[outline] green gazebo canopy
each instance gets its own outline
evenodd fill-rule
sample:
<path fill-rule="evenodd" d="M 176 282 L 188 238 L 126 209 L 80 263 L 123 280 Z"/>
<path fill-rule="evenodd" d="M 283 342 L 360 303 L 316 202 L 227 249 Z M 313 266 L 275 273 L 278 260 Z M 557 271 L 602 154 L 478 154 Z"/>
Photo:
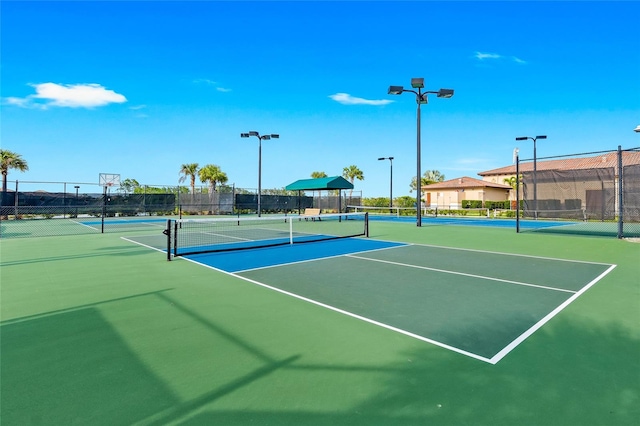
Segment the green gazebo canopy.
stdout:
<path fill-rule="evenodd" d="M 335 190 L 348 189 L 353 189 L 354 185 L 341 176 L 333 176 L 335 177 L 330 177 L 311 179 L 304 179 L 298 180 L 290 184 L 285 187 L 286 190 L 301 191 Z"/>

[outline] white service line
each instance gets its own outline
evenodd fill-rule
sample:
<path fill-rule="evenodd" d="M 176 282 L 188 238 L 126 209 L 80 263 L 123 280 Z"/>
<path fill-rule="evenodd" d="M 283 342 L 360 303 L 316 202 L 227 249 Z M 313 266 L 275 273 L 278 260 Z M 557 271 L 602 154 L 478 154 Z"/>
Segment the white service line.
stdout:
<path fill-rule="evenodd" d="M 576 293 L 575 291 L 527 283 L 497 278 L 478 275 L 459 272 L 428 267 L 415 265 L 396 262 L 383 260 L 375 259 L 353 255 L 346 255 L 350 257 L 370 261 L 383 263 L 406 267 L 426 270 L 449 274 L 458 275 L 481 279 L 525 286 L 569 293 Z"/>

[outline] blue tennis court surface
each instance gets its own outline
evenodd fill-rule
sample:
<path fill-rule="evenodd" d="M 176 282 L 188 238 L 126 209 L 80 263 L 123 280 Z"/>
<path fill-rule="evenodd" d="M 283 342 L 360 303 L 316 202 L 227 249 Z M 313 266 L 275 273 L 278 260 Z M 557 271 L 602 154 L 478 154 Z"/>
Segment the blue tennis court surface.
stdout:
<path fill-rule="evenodd" d="M 427 226 L 438 225 L 478 226 L 483 227 L 508 228 L 516 229 L 516 219 L 502 219 L 479 217 L 472 218 L 470 217 L 442 216 L 438 217 L 426 216 L 422 216 L 422 224 Z M 535 220 L 520 220 L 520 229 L 538 229 L 550 227 L 567 226 L 574 226 L 583 222 Z M 416 216 L 369 215 L 369 219 L 373 221 L 407 222 L 412 223 L 416 222 Z"/>
<path fill-rule="evenodd" d="M 211 267 L 232 273 L 254 269 L 332 257 L 360 252 L 376 250 L 402 246 L 407 244 L 367 239 L 353 238 L 316 242 L 309 244 L 301 244 L 287 245 L 269 248 L 252 249 L 233 252 L 223 252 L 212 254 L 199 254 L 183 256 L 186 258 Z"/>
<path fill-rule="evenodd" d="M 105 219 L 104 224 L 107 225 L 122 225 L 139 224 L 150 223 L 159 224 L 163 224 L 167 222 L 167 218 L 145 218 L 141 217 L 137 218 L 133 217 L 131 218 L 109 218 Z M 94 220 L 86 220 L 76 221 L 80 224 L 88 226 L 99 226 L 103 223 L 101 219 Z"/>

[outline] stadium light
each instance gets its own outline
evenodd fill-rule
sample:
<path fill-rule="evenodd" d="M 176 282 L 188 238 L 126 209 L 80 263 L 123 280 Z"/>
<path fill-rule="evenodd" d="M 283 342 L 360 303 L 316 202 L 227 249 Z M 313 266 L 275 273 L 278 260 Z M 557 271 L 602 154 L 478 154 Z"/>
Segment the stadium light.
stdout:
<path fill-rule="evenodd" d="M 534 145 L 533 156 L 533 177 L 534 185 L 533 190 L 534 194 L 534 218 L 536 221 L 538 217 L 537 206 L 537 164 L 536 143 L 537 139 L 547 139 L 547 135 L 538 135 L 540 136 L 530 137 L 526 136 L 520 137 L 516 137 L 516 141 L 532 140 Z"/>
<path fill-rule="evenodd" d="M 259 151 L 258 174 L 258 185 L 257 208 L 258 216 L 261 217 L 261 154 L 261 144 L 262 140 L 279 139 L 279 134 L 260 135 L 257 131 L 252 131 L 240 134 L 241 138 L 248 138 L 253 135 L 259 139 Z"/>
<path fill-rule="evenodd" d="M 393 178 L 393 161 L 394 157 L 382 157 L 378 158 L 379 161 L 384 160 L 390 160 L 390 197 L 389 208 L 393 207 L 392 200 L 393 200 L 392 196 Z"/>
<path fill-rule="evenodd" d="M 422 223 L 421 213 L 422 203 L 421 172 L 421 104 L 428 104 L 427 94 L 435 94 L 440 98 L 451 98 L 454 93 L 454 89 L 441 89 L 438 91 L 421 91 L 424 87 L 424 78 L 411 78 L 411 84 L 412 88 L 418 91 L 404 89 L 403 86 L 389 86 L 388 94 L 395 95 L 400 95 L 405 92 L 410 92 L 416 94 L 417 110 L 417 162 L 416 185 L 417 189 L 416 204 L 416 224 L 419 228 Z"/>

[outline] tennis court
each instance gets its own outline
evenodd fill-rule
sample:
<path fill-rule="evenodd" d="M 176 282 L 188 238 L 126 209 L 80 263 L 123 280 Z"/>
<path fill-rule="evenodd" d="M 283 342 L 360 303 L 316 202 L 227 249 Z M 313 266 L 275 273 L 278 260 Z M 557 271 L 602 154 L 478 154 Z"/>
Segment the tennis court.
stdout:
<path fill-rule="evenodd" d="M 48 424 L 148 424 L 407 425 L 442 424 L 505 425 L 633 425 L 640 414 L 640 305 L 640 244 L 608 238 L 524 233 L 493 227 L 423 226 L 393 221 L 370 221 L 369 235 L 261 248 L 178 256 L 171 262 L 166 261 L 167 239 L 160 226 L 100 234 L 1 239 L 1 416 L 3 425 Z M 300 225 L 319 225 L 302 220 Z"/>
<path fill-rule="evenodd" d="M 585 291 L 614 269 L 615 265 L 546 258 L 433 246 L 401 244 L 376 240 L 352 239 L 319 243 L 302 247 L 288 246 L 238 252 L 192 255 L 186 258 L 201 265 L 235 274 L 248 281 L 332 310 L 489 363 L 496 363 L 522 341 Z M 352 275 L 361 279 L 344 279 Z"/>

